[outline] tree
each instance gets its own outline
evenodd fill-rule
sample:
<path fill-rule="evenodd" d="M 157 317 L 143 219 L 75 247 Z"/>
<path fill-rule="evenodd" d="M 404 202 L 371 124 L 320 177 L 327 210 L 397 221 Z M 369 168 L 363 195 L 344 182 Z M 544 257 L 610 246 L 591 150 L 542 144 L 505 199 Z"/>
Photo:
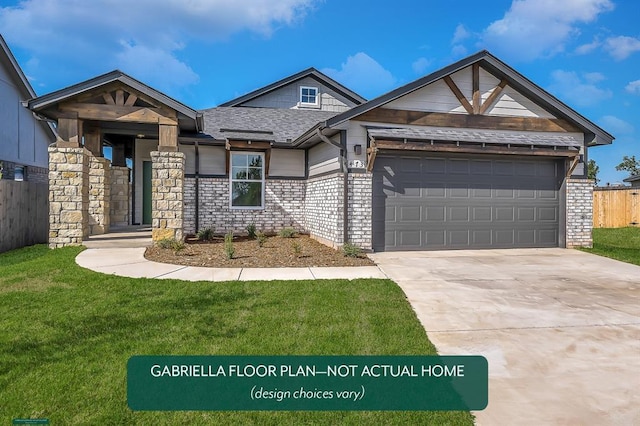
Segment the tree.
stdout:
<path fill-rule="evenodd" d="M 630 157 L 624 155 L 623 160 L 620 164 L 616 166 L 616 171 L 625 171 L 629 172 L 630 176 L 640 175 L 640 161 L 636 160 L 635 155 Z"/>
<path fill-rule="evenodd" d="M 587 175 L 588 179 L 592 179 L 595 181 L 595 185 L 599 184 L 600 179 L 597 178 L 597 174 L 599 173 L 599 167 L 593 159 L 588 160 L 587 171 Z"/>

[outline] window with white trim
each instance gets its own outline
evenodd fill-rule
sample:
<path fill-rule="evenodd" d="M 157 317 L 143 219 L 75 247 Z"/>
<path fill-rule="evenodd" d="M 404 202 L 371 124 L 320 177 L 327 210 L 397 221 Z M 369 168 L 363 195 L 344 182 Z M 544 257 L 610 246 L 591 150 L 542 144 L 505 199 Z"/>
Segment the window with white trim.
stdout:
<path fill-rule="evenodd" d="M 264 154 L 252 152 L 230 152 L 231 159 L 230 176 L 230 204 L 231 208 L 246 209 L 259 209 L 264 208 L 264 189 L 265 185 L 264 172 Z"/>
<path fill-rule="evenodd" d="M 315 87 L 300 86 L 300 104 L 305 105 L 318 105 L 318 89 Z"/>

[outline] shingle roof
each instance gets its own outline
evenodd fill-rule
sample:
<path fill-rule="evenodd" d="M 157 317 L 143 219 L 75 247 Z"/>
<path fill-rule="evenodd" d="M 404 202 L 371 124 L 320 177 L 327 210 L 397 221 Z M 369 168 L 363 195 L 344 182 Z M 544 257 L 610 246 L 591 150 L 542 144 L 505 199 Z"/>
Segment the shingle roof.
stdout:
<path fill-rule="evenodd" d="M 375 138 L 407 139 L 420 140 L 433 140 L 505 144 L 533 146 L 556 146 L 579 147 L 583 144 L 571 136 L 551 134 L 544 134 L 505 132 L 498 132 L 488 131 L 484 132 L 456 129 L 452 129 L 430 128 L 426 127 L 424 128 L 372 128 L 368 129 L 368 133 Z"/>
<path fill-rule="evenodd" d="M 625 182 L 631 182 L 640 181 L 640 175 L 633 175 L 629 177 L 628 177 L 623 180 Z"/>
<path fill-rule="evenodd" d="M 345 122 L 373 109 L 381 106 L 430 84 L 437 80 L 454 73 L 475 63 L 481 63 L 486 70 L 496 75 L 506 78 L 510 86 L 529 97 L 534 101 L 559 116 L 567 119 L 581 128 L 594 134 L 594 138 L 590 145 L 612 144 L 613 136 L 577 112 L 497 58 L 487 51 L 483 50 L 448 66 L 396 89 L 340 114 L 327 121 L 325 127 L 333 127 Z"/>
<path fill-rule="evenodd" d="M 204 133 L 217 140 L 234 139 L 265 140 L 281 143 L 290 143 L 315 125 L 336 115 L 336 112 L 319 111 L 311 110 L 258 108 L 240 107 L 217 107 L 201 111 L 204 118 Z"/>

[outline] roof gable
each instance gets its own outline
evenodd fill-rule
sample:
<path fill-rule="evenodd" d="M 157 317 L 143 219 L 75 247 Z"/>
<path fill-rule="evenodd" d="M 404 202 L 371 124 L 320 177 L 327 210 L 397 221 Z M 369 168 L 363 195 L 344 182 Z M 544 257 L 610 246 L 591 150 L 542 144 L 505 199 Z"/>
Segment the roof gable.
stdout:
<path fill-rule="evenodd" d="M 221 107 L 250 106 L 249 104 L 253 101 L 291 85 L 304 81 L 315 81 L 330 89 L 343 97 L 354 106 L 363 104 L 366 99 L 312 67 L 263 87 L 239 97 L 219 105 Z"/>
<path fill-rule="evenodd" d="M 119 70 L 115 70 L 110 72 L 42 96 L 29 100 L 29 108 L 47 116 L 60 104 L 76 101 L 84 101 L 103 97 L 106 104 L 115 104 L 123 107 L 132 106 L 134 102 L 142 102 L 163 109 L 169 109 L 174 111 L 181 128 L 193 131 L 201 130 L 199 114 L 195 110 L 139 81 Z M 128 89 L 129 97 L 121 102 L 113 98 L 112 93 L 116 93 L 123 87 Z M 137 99 L 132 99 L 131 94 L 135 94 Z"/>
<path fill-rule="evenodd" d="M 608 144 L 612 142 L 613 136 L 569 107 L 485 50 L 457 62 L 330 119 L 325 123 L 329 128 L 381 108 L 395 108 L 411 112 L 467 114 L 470 116 L 519 117 L 535 122 L 546 120 L 565 128 L 569 126 L 586 133 L 590 133 L 594 136 L 588 141 L 591 145 Z M 472 87 L 479 88 L 476 94 Z M 479 71 L 471 75 L 474 68 Z"/>

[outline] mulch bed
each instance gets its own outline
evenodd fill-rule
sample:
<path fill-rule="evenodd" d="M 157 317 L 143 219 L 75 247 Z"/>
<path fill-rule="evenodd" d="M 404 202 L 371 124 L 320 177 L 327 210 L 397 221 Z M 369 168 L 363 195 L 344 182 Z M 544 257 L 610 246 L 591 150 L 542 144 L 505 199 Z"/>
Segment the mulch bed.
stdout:
<path fill-rule="evenodd" d="M 224 237 L 219 237 L 209 242 L 201 242 L 194 238 L 187 238 L 184 249 L 177 251 L 155 247 L 148 248 L 145 254 L 146 258 L 152 261 L 190 266 L 213 267 L 301 267 L 324 266 L 370 266 L 376 264 L 363 254 L 359 257 L 347 257 L 340 251 L 335 250 L 320 243 L 306 235 L 299 235 L 292 238 L 284 238 L 277 236 L 269 236 L 263 246 L 259 248 L 258 241 L 245 237 L 235 237 L 233 245 L 235 252 L 233 259 L 227 259 L 224 249 Z"/>

